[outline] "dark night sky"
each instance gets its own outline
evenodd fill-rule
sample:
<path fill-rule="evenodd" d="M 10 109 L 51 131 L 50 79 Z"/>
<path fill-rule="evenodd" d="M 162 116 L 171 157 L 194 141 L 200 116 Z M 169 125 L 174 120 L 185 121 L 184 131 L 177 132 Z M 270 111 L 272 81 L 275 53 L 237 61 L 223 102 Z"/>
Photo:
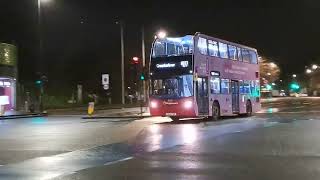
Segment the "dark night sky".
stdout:
<path fill-rule="evenodd" d="M 74 0 L 52 0 L 52 2 L 43 6 L 43 19 L 42 24 L 44 44 L 43 66 L 51 84 L 63 86 L 80 81 L 89 85 L 100 84 L 100 76 L 102 72 L 110 72 L 113 76 L 113 83 L 117 82 L 120 70 L 120 55 L 119 28 L 114 22 L 119 19 L 124 19 L 126 26 L 126 58 L 129 62 L 131 56 L 141 56 L 140 41 L 140 26 L 145 23 L 148 52 L 155 32 L 160 28 L 167 29 L 170 35 L 178 35 L 193 34 L 198 31 L 203 33 L 257 48 L 261 55 L 273 58 L 282 68 L 284 74 L 303 71 L 303 67 L 313 62 L 315 58 L 320 57 L 319 45 L 320 35 L 320 26 L 319 19 L 320 15 L 319 2 L 311 0 L 304 1 L 300 0 L 282 1 L 271 0 L 261 1 L 257 0 L 247 1 L 201 1 L 144 1 Z M 14 42 L 19 48 L 19 64 L 20 80 L 25 81 L 35 79 L 37 52 L 37 11 L 36 0 L 0 0 L 0 42 Z"/>

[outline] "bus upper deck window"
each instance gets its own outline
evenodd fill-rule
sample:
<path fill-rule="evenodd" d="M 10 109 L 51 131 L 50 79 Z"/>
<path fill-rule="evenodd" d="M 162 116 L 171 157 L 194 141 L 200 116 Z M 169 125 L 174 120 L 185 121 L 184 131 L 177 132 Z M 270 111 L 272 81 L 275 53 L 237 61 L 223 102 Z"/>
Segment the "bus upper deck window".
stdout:
<path fill-rule="evenodd" d="M 206 55 L 207 55 L 207 40 L 205 38 L 199 37 L 198 42 L 198 46 L 197 44 L 200 53 Z"/>
<path fill-rule="evenodd" d="M 223 58 L 228 58 L 228 49 L 227 44 L 219 42 L 219 49 L 220 57 Z"/>

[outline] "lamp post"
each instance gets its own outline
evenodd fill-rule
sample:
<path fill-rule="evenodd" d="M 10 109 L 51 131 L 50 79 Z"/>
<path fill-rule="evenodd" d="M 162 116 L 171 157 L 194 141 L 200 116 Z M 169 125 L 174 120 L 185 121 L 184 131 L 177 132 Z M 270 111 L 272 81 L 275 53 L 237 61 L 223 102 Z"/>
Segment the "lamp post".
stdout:
<path fill-rule="evenodd" d="M 38 14 L 38 29 L 39 47 L 39 55 L 38 60 L 39 62 L 37 64 L 40 71 L 42 70 L 42 64 L 41 66 L 42 58 L 43 47 L 42 30 L 42 25 L 41 27 L 42 22 L 42 18 L 41 14 L 42 10 L 42 3 L 48 3 L 52 0 L 38 0 L 37 4 Z M 39 104 L 39 110 L 42 112 L 44 110 L 43 107 L 43 96 L 44 92 L 43 88 L 43 84 L 42 83 L 40 87 Z"/>
<path fill-rule="evenodd" d="M 124 43 L 124 25 L 123 21 L 119 20 L 121 21 L 117 21 L 116 24 L 118 24 L 120 27 L 120 33 L 121 49 L 121 101 L 124 106 L 125 103 L 125 84 L 124 80 L 125 81 L 124 75 L 125 71 L 124 73 L 125 60 Z"/>

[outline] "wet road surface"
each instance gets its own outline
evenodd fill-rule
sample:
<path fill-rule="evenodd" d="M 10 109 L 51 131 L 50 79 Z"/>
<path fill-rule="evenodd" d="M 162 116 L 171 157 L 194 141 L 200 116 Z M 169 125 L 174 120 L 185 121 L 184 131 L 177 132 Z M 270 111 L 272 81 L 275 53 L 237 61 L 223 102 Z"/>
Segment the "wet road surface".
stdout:
<path fill-rule="evenodd" d="M 319 135 L 320 121 L 320 98 L 282 98 L 264 102 L 264 107 L 262 112 L 253 117 L 229 118 L 217 122 L 191 121 L 184 121 L 177 124 L 171 123 L 165 118 L 150 118 L 142 120 L 121 122 L 90 122 L 86 127 L 78 124 L 85 124 L 80 120 L 70 119 L 71 123 L 60 118 L 48 120 L 54 124 L 43 126 L 49 134 L 55 131 L 55 135 L 50 136 L 54 143 L 35 143 L 35 139 L 30 140 L 34 147 L 44 151 L 49 151 L 49 149 L 60 150 L 47 155 L 39 155 L 14 161 L 9 159 L 0 169 L 0 179 L 86 179 L 303 179 L 318 179 L 320 175 L 319 167 L 320 141 Z M 1 138 L 6 137 L 8 142 L 13 136 L 0 131 Z M 22 148 L 27 144 L 13 143 L 17 149 Z M 12 129 L 23 126 L 21 122 L 17 122 Z M 8 127 L 6 131 L 10 134 L 15 132 Z M 9 148 L 2 147 L 2 139 L 0 145 L 1 151 Z M 21 137 L 28 140 L 24 133 Z M 0 122 L 1 129 L 4 124 Z M 39 134 L 35 132 L 30 136 Z M 62 122 L 62 126 L 56 125 Z M 74 135 L 80 136 L 75 139 Z M 37 137 L 43 140 L 48 139 Z M 100 127 L 103 123 L 105 127 Z M 1 155 L 0 160 L 4 160 Z M 9 126 L 10 123 L 4 125 Z"/>

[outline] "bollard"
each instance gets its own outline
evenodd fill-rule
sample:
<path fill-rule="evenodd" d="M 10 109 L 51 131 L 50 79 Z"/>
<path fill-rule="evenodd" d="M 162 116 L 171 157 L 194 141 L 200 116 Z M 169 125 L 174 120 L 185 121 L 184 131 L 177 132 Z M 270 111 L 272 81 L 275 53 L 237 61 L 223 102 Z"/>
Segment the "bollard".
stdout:
<path fill-rule="evenodd" d="M 0 105 L 0 116 L 6 115 L 5 114 L 5 106 L 4 105 Z"/>
<path fill-rule="evenodd" d="M 90 102 L 88 106 L 88 115 L 90 115 L 91 116 L 94 112 L 94 107 L 95 103 L 94 102 Z"/>
<path fill-rule="evenodd" d="M 25 112 L 27 112 L 28 114 L 29 110 L 29 105 L 28 101 L 25 101 L 25 105 L 24 109 L 25 107 Z"/>

